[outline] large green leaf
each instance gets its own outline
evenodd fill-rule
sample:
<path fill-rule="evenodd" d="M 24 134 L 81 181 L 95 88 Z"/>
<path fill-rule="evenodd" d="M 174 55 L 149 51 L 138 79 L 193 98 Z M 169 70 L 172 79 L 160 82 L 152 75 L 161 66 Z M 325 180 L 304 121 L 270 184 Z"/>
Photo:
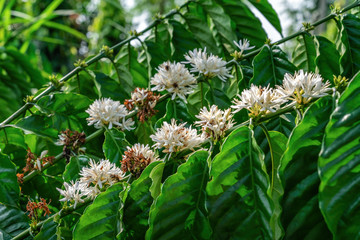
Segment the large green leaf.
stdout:
<path fill-rule="evenodd" d="M 306 33 L 303 34 L 297 38 L 298 44 L 295 49 L 292 55 L 293 60 L 292 60 L 294 64 L 297 68 L 302 69 L 305 71 L 311 72 L 315 72 L 316 64 L 315 66 L 316 50 L 315 45 L 313 39 L 310 34 Z"/>
<path fill-rule="evenodd" d="M 187 12 L 184 16 L 187 25 L 188 25 L 190 30 L 193 34 L 195 39 L 200 43 L 203 48 L 206 47 L 208 52 L 212 53 L 216 55 L 221 55 L 221 49 L 217 47 L 217 44 L 211 31 L 209 27 L 206 22 L 204 22 L 198 14 L 194 11 L 192 12 Z"/>
<path fill-rule="evenodd" d="M 316 62 L 316 71 L 319 72 L 324 79 L 332 81 L 333 77 L 333 75 L 339 75 L 340 73 L 339 59 L 340 57 L 339 53 L 336 49 L 336 48 L 335 44 L 330 41 L 326 38 L 321 36 L 315 36 L 314 39 L 317 54 L 315 62 Z"/>
<path fill-rule="evenodd" d="M 246 4 L 241 1 L 233 0 L 221 0 L 221 4 L 225 11 L 231 18 L 231 20 L 235 23 L 236 27 L 236 33 L 239 40 L 245 38 L 249 40 L 251 45 L 256 45 L 255 46 L 259 47 L 263 45 L 267 37 L 266 33 L 262 27 L 260 20 L 254 15 Z"/>
<path fill-rule="evenodd" d="M 25 143 L 24 134 L 20 129 L 14 128 L 5 128 L 0 131 L 0 149 L 2 149 L 3 150 L 7 144 L 9 144 L 17 146 L 26 150 L 27 148 L 27 144 Z"/>
<path fill-rule="evenodd" d="M 10 161 L 9 157 L 0 153 L 0 203 L 16 206 L 19 200 L 19 196 L 20 190 L 17 180 L 16 172 L 16 168 L 15 164 Z"/>
<path fill-rule="evenodd" d="M 43 239 L 50 240 L 56 240 L 58 239 L 56 234 L 57 232 L 58 223 L 53 220 L 55 219 L 52 218 L 47 219 L 41 228 L 39 233 L 36 235 L 34 239 L 37 240 L 45 240 Z"/>
<path fill-rule="evenodd" d="M 36 115 L 32 115 L 25 118 L 24 118 L 19 121 L 14 125 L 13 126 L 20 129 L 32 132 L 37 135 L 42 137 L 46 137 L 51 139 L 54 140 L 58 138 L 58 130 L 54 129 L 52 125 L 51 119 L 48 118 L 44 116 Z"/>
<path fill-rule="evenodd" d="M 281 35 L 282 30 L 279 18 L 277 14 L 269 2 L 270 1 L 264 0 L 249 0 L 249 2 L 259 10 L 263 15 L 272 25 Z"/>
<path fill-rule="evenodd" d="M 205 11 L 212 20 L 215 27 L 222 39 L 222 42 L 226 50 L 231 54 L 234 50 L 233 45 L 233 41 L 237 41 L 236 36 L 231 24 L 231 18 L 225 12 L 222 6 L 218 4 L 213 0 L 203 0 L 198 3 L 203 7 Z"/>
<path fill-rule="evenodd" d="M 0 237 L 1 235 L 4 240 L 9 240 L 11 239 L 25 230 L 29 227 L 28 220 L 24 212 L 17 208 L 0 203 Z"/>
<path fill-rule="evenodd" d="M 150 208 L 153 202 L 153 198 L 151 195 L 150 189 L 153 183 L 153 178 L 150 177 L 152 170 L 162 162 L 158 161 L 151 164 L 144 170 L 140 177 L 131 184 L 125 201 L 122 209 L 123 215 L 121 216 L 124 230 L 121 234 L 121 239 L 143 239 L 148 228 L 148 221 Z M 161 176 L 156 180 L 161 183 Z M 161 175 L 162 172 L 156 172 Z"/>
<path fill-rule="evenodd" d="M 360 137 L 360 74 L 358 73 L 338 101 L 338 105 L 332 114 L 329 122 L 326 128 L 319 160 L 318 165 L 321 182 L 319 190 L 319 194 L 320 208 L 325 218 L 327 224 L 335 239 L 358 239 L 360 230 L 360 209 L 359 205 L 360 201 L 360 164 L 360 144 L 359 146 Z"/>
<path fill-rule="evenodd" d="M 120 230 L 120 222 L 119 209 L 122 203 L 119 195 L 123 188 L 123 183 L 116 183 L 105 191 L 97 196 L 92 204 L 86 208 L 82 216 L 80 217 L 79 221 L 75 227 L 73 234 L 73 240 L 98 239 L 115 239 Z"/>
<path fill-rule="evenodd" d="M 179 167 L 177 173 L 169 177 L 164 183 L 160 194 L 155 203 L 150 213 L 150 220 L 149 218 L 150 227 L 146 235 L 146 239 L 195 239 L 209 239 L 211 234 L 211 229 L 207 217 L 207 212 L 205 206 L 205 189 L 208 178 L 208 173 L 209 169 L 207 164 L 208 152 L 204 151 L 197 151 L 189 157 L 186 163 Z"/>
<path fill-rule="evenodd" d="M 327 228 L 318 206 L 318 188 L 320 181 L 317 170 L 318 155 L 320 151 L 323 135 L 332 110 L 332 101 L 331 97 L 325 97 L 312 104 L 305 113 L 304 117 L 300 124 L 292 131 L 286 150 L 281 161 L 281 167 L 280 172 L 284 188 L 284 193 L 282 201 L 283 211 L 282 218 L 282 222 L 285 232 L 285 239 L 327 239 L 331 238 L 329 230 Z"/>
<path fill-rule="evenodd" d="M 341 17 L 341 21 L 340 44 L 341 58 L 340 56 L 341 70 L 341 74 L 350 77 L 357 73 L 360 69 L 360 18 L 352 14 L 348 14 Z"/>
<path fill-rule="evenodd" d="M 257 144 L 253 136 L 253 131 L 246 126 L 243 126 L 230 134 L 222 146 L 220 152 L 214 159 L 211 166 L 210 176 L 212 179 L 207 185 L 209 217 L 213 230 L 213 239 L 273 239 L 273 233 L 270 226 L 270 222 L 273 212 L 272 202 L 267 193 L 270 185 L 264 162 L 264 156 Z"/>
<path fill-rule="evenodd" d="M 256 85 L 266 86 L 270 83 L 270 86 L 279 85 L 281 84 L 285 73 L 293 74 L 296 68 L 288 59 L 285 53 L 277 46 L 270 47 L 269 45 L 265 45 L 262 49 L 259 54 L 255 56 L 254 61 L 253 59 L 254 74 L 250 82 Z"/>
<path fill-rule="evenodd" d="M 122 159 L 122 156 L 126 148 L 129 144 L 127 142 L 125 138 L 125 134 L 117 129 L 116 128 L 112 128 L 111 130 L 107 129 L 105 133 L 105 140 L 103 144 L 103 151 L 105 156 L 110 162 L 114 163 L 119 166 Z"/>

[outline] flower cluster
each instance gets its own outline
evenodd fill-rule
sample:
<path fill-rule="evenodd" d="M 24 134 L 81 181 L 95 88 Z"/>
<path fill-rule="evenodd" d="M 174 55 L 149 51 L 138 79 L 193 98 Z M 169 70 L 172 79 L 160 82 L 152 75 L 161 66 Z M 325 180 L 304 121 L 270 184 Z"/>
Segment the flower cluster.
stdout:
<path fill-rule="evenodd" d="M 86 142 L 85 133 L 81 133 L 77 131 L 72 131 L 68 129 L 64 131 L 61 131 L 61 134 L 57 137 L 59 137 L 58 141 L 54 144 L 61 146 L 63 146 L 63 154 L 66 159 L 69 160 L 72 152 L 73 152 L 77 153 L 80 147 Z"/>
<path fill-rule="evenodd" d="M 305 105 L 309 103 L 313 98 L 317 98 L 321 97 L 326 96 L 331 89 L 329 88 L 330 84 L 329 81 L 323 82 L 323 78 L 319 74 L 311 73 L 306 73 L 302 70 L 298 71 L 300 72 L 296 72 L 293 76 L 289 74 L 285 74 L 282 86 L 277 86 L 277 90 L 280 95 L 284 98 L 291 101 L 295 101 L 299 105 Z"/>
<path fill-rule="evenodd" d="M 223 81 L 226 81 L 227 78 L 232 77 L 230 73 L 231 68 L 227 68 L 226 66 L 227 62 L 216 56 L 212 54 L 208 55 L 205 48 L 204 50 L 200 49 L 194 49 L 193 51 L 189 51 L 189 53 L 185 55 L 185 59 L 188 60 L 183 62 L 185 63 L 189 63 L 192 67 L 190 71 L 193 72 L 197 72 L 204 75 L 206 78 L 210 78 L 217 77 Z"/>
<path fill-rule="evenodd" d="M 296 103 L 299 108 L 309 103 L 312 99 L 326 96 L 331 89 L 329 88 L 330 84 L 327 80 L 325 83 L 319 74 L 311 73 L 306 73 L 302 70 L 298 71 L 293 76 L 289 74 L 285 74 L 282 86 L 276 86 L 276 89 L 270 88 L 269 86 L 265 87 L 259 87 L 252 84 L 250 88 L 243 91 L 238 97 L 240 99 L 234 99 L 232 108 L 237 112 L 244 108 L 248 110 L 250 118 L 255 118 L 263 116 L 271 112 L 276 112 L 281 106 L 281 105 L 289 102 Z"/>
<path fill-rule="evenodd" d="M 42 216 L 45 217 L 46 215 L 50 215 L 51 213 L 47 205 L 51 203 L 49 202 L 48 204 L 46 201 L 44 198 L 40 198 L 40 202 L 33 201 L 29 200 L 26 206 L 26 211 L 27 209 L 28 216 L 31 220 L 33 226 L 36 226 Z"/>
<path fill-rule="evenodd" d="M 152 91 L 141 88 L 136 88 L 131 94 L 131 99 L 127 100 L 125 100 L 124 104 L 128 110 L 133 110 L 135 106 L 138 111 L 137 113 L 138 119 L 142 122 L 143 122 L 149 119 L 156 114 L 157 110 L 154 109 L 158 100 L 159 100 L 160 96 L 153 93 Z"/>
<path fill-rule="evenodd" d="M 137 143 L 131 147 L 127 147 L 127 151 L 125 151 L 121 162 L 121 168 L 123 172 L 129 172 L 137 178 L 138 178 L 146 167 L 151 163 L 155 161 L 159 161 L 160 160 L 150 148 L 148 145 L 145 145 Z"/>
<path fill-rule="evenodd" d="M 158 71 L 155 75 L 151 80 L 151 84 L 155 86 L 151 90 L 160 92 L 165 90 L 172 94 L 172 100 L 177 96 L 184 100 L 186 103 L 186 99 L 185 95 L 192 93 L 196 85 L 196 80 L 194 76 L 187 70 L 183 64 L 179 63 L 172 63 L 168 61 L 160 65 L 157 70 Z"/>
<path fill-rule="evenodd" d="M 202 108 L 199 115 L 195 116 L 200 120 L 194 123 L 202 127 L 203 138 L 212 138 L 215 142 L 221 139 L 225 134 L 227 130 L 231 128 L 234 124 L 233 120 L 233 116 L 231 113 L 231 109 L 224 110 L 218 109 L 217 105 L 212 105 L 209 110 L 205 107 Z"/>
<path fill-rule="evenodd" d="M 233 99 L 234 106 L 230 106 L 235 109 L 235 113 L 239 111 L 244 108 L 248 110 L 250 117 L 255 118 L 260 116 L 265 115 L 270 112 L 274 112 L 279 109 L 282 104 L 286 102 L 276 91 L 268 86 L 266 87 L 259 87 L 252 84 L 250 88 L 243 91 L 238 97 L 239 99 Z"/>
<path fill-rule="evenodd" d="M 185 127 L 186 122 L 177 126 L 175 119 L 171 119 L 171 124 L 164 122 L 161 128 L 159 128 L 155 134 L 150 136 L 153 141 L 155 142 L 154 146 L 158 149 L 164 148 L 163 152 L 169 153 L 178 152 L 183 151 L 181 150 L 189 149 L 193 150 L 195 147 L 199 147 L 205 140 L 202 136 L 198 135 L 196 129 L 189 128 Z"/>
<path fill-rule="evenodd" d="M 92 125 L 99 129 L 107 125 L 110 130 L 114 126 L 124 130 L 124 129 L 129 130 L 133 129 L 132 126 L 135 122 L 131 119 L 126 119 L 126 117 L 129 113 L 125 106 L 118 101 L 114 101 L 109 98 L 104 98 L 99 100 L 95 100 L 86 111 L 90 115 L 87 119 L 89 126 Z"/>
<path fill-rule="evenodd" d="M 98 163 L 91 159 L 89 163 L 90 167 L 85 167 L 81 170 L 80 174 L 81 178 L 76 182 L 64 183 L 64 190 L 57 188 L 57 189 L 63 197 L 60 201 L 69 201 L 74 203 L 74 208 L 76 208 L 77 203 L 83 203 L 87 198 L 92 199 L 97 195 L 108 187 L 119 181 L 123 179 L 124 175 L 121 169 L 115 166 L 116 165 L 107 160 L 102 160 Z"/>
<path fill-rule="evenodd" d="M 43 165 L 48 162 L 51 164 L 52 164 L 54 159 L 56 159 L 52 156 L 45 156 L 49 153 L 48 152 L 47 150 L 41 152 L 40 156 L 38 157 L 33 153 L 32 153 L 30 149 L 27 149 L 26 161 L 26 165 L 23 169 L 23 173 L 25 173 L 33 170 L 36 169 L 41 171 Z M 21 181 L 22 183 L 22 179 L 17 179 Z"/>
<path fill-rule="evenodd" d="M 250 50 L 256 47 L 254 46 L 250 46 L 250 41 L 246 40 L 248 39 L 242 39 L 244 40 L 239 40 L 239 42 L 234 41 L 235 46 L 239 48 L 240 50 L 240 52 L 236 51 L 233 53 L 235 54 L 231 55 L 235 57 L 235 59 L 240 59 L 243 55 L 244 52 L 248 50 Z"/>

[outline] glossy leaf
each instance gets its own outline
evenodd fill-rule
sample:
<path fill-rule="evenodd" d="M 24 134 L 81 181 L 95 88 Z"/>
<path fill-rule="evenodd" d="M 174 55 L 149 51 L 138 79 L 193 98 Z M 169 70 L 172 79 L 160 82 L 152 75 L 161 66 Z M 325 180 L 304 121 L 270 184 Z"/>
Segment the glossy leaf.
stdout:
<path fill-rule="evenodd" d="M 156 184 L 150 176 L 154 168 L 163 163 L 159 161 L 151 164 L 144 170 L 140 177 L 131 184 L 125 201 L 122 210 L 123 214 L 121 217 L 123 225 L 124 230 L 121 234 L 121 239 L 140 239 L 144 237 L 149 225 L 148 222 L 150 208 L 154 200 L 151 194 L 150 189 L 152 184 Z M 159 183 L 162 180 L 160 175 L 160 178 L 156 178 Z M 157 172 L 161 173 L 162 176 L 162 172 Z"/>
<path fill-rule="evenodd" d="M 208 195 L 208 201 L 209 217 L 213 232 L 213 239 L 228 239 L 241 237 L 243 239 L 258 239 L 262 237 L 266 239 L 273 238 L 273 233 L 270 226 L 270 220 L 273 212 L 273 208 L 271 200 L 267 194 L 270 184 L 264 162 L 264 155 L 258 146 L 253 136 L 253 131 L 244 126 L 232 132 L 227 138 L 223 144 L 219 153 L 212 162 L 210 176 L 212 180 L 208 184 L 206 191 Z"/>
<path fill-rule="evenodd" d="M 205 239 L 209 239 L 211 234 L 211 229 L 207 218 L 207 214 L 205 206 L 205 190 L 208 177 L 208 170 L 207 162 L 208 152 L 204 151 L 197 151 L 190 156 L 186 163 L 182 164 L 178 169 L 177 173 L 171 176 L 165 181 L 160 194 L 156 201 L 154 206 L 151 211 L 149 221 L 150 227 L 146 235 L 146 239 Z"/>
<path fill-rule="evenodd" d="M 113 128 L 109 130 L 107 129 L 105 133 L 105 140 L 103 144 L 103 150 L 106 160 L 107 158 L 110 162 L 114 163 L 119 166 L 122 159 L 122 156 L 126 148 L 129 144 L 127 142 L 125 138 L 125 134 L 117 129 Z"/>
<path fill-rule="evenodd" d="M 320 36 L 315 36 L 314 39 L 317 54 L 315 62 L 316 62 L 316 71 L 319 72 L 324 79 L 332 81 L 333 77 L 333 75 L 337 75 L 336 76 L 340 74 L 340 70 L 339 61 L 340 57 L 339 53 L 336 49 L 336 45 L 324 37 Z"/>
<path fill-rule="evenodd" d="M 338 105 L 335 109 L 325 130 L 325 136 L 323 140 L 318 166 L 321 180 L 319 191 L 319 196 L 320 208 L 325 218 L 327 224 L 335 239 L 354 239 L 358 237 L 360 230 L 360 226 L 357 224 L 360 220 L 360 210 L 359 206 L 360 198 L 360 194 L 358 190 L 360 187 L 360 170 L 359 166 L 360 158 L 360 147 L 359 143 L 360 139 L 360 74 L 358 73 L 352 80 L 350 84 L 338 101 Z"/>
<path fill-rule="evenodd" d="M 333 106 L 331 97 L 326 97 L 315 101 L 307 110 L 300 124 L 294 128 L 290 136 L 286 151 L 283 156 L 281 163 L 280 173 L 282 178 L 282 182 L 285 190 L 282 201 L 283 212 L 282 215 L 282 222 L 285 232 L 285 239 L 308 239 L 331 238 L 329 231 L 327 228 L 318 206 L 318 188 L 320 181 L 317 170 L 317 163 L 324 131 L 329 119 Z"/>
<path fill-rule="evenodd" d="M 119 209 L 122 203 L 119 195 L 123 188 L 123 183 L 116 183 L 105 191 L 97 196 L 91 205 L 86 208 L 83 214 L 80 218 L 79 221 L 75 227 L 73 234 L 73 239 L 75 240 L 79 239 L 79 240 L 100 238 L 103 239 L 115 239 L 117 234 L 120 230 L 120 222 Z"/>
<path fill-rule="evenodd" d="M 0 203 L 0 236 L 2 235 L 3 239 L 5 240 L 9 240 L 11 239 L 25 230 L 29 227 L 28 220 L 24 212 L 17 208 Z"/>
<path fill-rule="evenodd" d="M 342 75 L 350 77 L 357 73 L 360 69 L 360 61 L 359 63 L 360 55 L 360 19 L 357 15 L 347 14 L 341 17 L 340 41 L 341 55 L 340 57 L 341 71 Z"/>
<path fill-rule="evenodd" d="M 249 2 L 259 10 L 263 15 L 271 24 L 281 35 L 282 31 L 282 30 L 279 18 L 277 14 L 269 2 L 270 1 L 264 0 L 260 0 L 262 1 L 256 0 L 249 0 Z"/>
<path fill-rule="evenodd" d="M 72 156 L 69 163 L 66 165 L 65 170 L 63 173 L 63 178 L 65 182 L 75 181 L 75 180 L 79 178 L 80 175 L 79 174 L 82 168 L 88 166 L 90 159 L 88 156 L 84 155 L 81 155 L 77 156 Z"/>
<path fill-rule="evenodd" d="M 299 69 L 303 69 L 305 71 L 311 72 L 315 72 L 316 65 L 315 64 L 316 54 L 316 50 L 315 46 L 314 41 L 310 34 L 303 34 L 297 38 L 298 44 L 295 49 L 292 55 L 294 65 Z"/>
<path fill-rule="evenodd" d="M 10 161 L 9 157 L 0 153 L 0 203 L 16 206 L 19 200 L 20 189 L 17 180 L 16 172 L 16 168 L 15 164 Z"/>
<path fill-rule="evenodd" d="M 58 239 L 56 234 L 57 232 L 58 223 L 57 223 L 52 219 L 54 218 L 49 218 L 51 219 L 46 220 L 42 227 L 41 226 L 40 232 L 36 235 L 34 239 L 37 240 L 41 240 L 45 239 L 50 240 L 56 240 Z"/>
<path fill-rule="evenodd" d="M 250 83 L 257 85 L 266 86 L 270 83 L 270 86 L 281 85 L 283 78 L 285 73 L 293 74 L 296 68 L 288 59 L 286 55 L 280 48 L 276 46 L 270 47 L 266 44 L 262 49 L 258 55 L 256 55 L 253 61 L 254 75 L 250 81 Z"/>

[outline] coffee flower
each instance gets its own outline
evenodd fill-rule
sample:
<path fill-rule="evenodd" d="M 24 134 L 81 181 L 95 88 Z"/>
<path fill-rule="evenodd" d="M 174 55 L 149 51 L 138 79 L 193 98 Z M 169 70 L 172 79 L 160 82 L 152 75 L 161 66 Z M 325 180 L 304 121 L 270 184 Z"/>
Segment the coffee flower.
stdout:
<path fill-rule="evenodd" d="M 92 125 L 99 129 L 107 125 L 110 130 L 114 126 L 122 129 L 131 130 L 134 123 L 133 119 L 126 119 L 126 117 L 129 113 L 125 106 L 118 101 L 114 101 L 109 98 L 104 98 L 99 100 L 95 100 L 86 111 L 90 115 L 87 119 L 89 126 Z"/>
<path fill-rule="evenodd" d="M 212 54 L 208 55 L 205 48 L 204 50 L 200 49 L 194 49 L 193 51 L 189 51 L 185 56 L 186 61 L 183 62 L 191 64 L 192 68 L 191 68 L 190 72 L 197 72 L 204 75 L 205 77 L 210 78 L 217 77 L 223 81 L 226 81 L 227 78 L 232 77 L 230 73 L 231 68 L 226 68 L 226 66 L 227 62 L 216 56 Z"/>
<path fill-rule="evenodd" d="M 277 91 L 284 99 L 294 101 L 299 105 L 303 105 L 308 103 L 314 98 L 319 98 L 328 95 L 328 92 L 331 91 L 330 85 L 329 81 L 323 82 L 323 78 L 318 74 L 305 72 L 301 69 L 299 72 L 295 72 L 294 76 L 286 73 L 284 76 L 283 85 L 277 87 Z"/>
<path fill-rule="evenodd" d="M 155 161 L 159 161 L 160 160 L 155 154 L 149 147 L 148 145 L 145 145 L 137 143 L 131 147 L 127 147 L 127 151 L 125 151 L 121 162 L 121 168 L 123 172 L 129 172 L 135 176 L 137 178 L 138 178 L 146 167 L 151 163 Z"/>
<path fill-rule="evenodd" d="M 88 198 L 89 190 L 86 183 L 80 182 L 81 181 L 76 181 L 75 183 L 71 181 L 70 183 L 64 182 L 64 190 L 57 188 L 56 188 L 60 193 L 63 197 L 60 201 L 65 201 L 73 203 L 75 208 L 78 203 L 82 203 Z"/>
<path fill-rule="evenodd" d="M 268 87 L 270 86 L 264 87 L 259 87 L 252 84 L 250 88 L 242 91 L 241 95 L 237 95 L 238 99 L 234 99 L 233 103 L 234 105 L 230 107 L 236 110 L 233 112 L 238 112 L 244 108 L 248 110 L 250 118 L 255 118 L 260 116 L 265 115 L 271 112 L 274 112 L 280 108 L 280 105 L 286 102 L 278 93 L 278 92 Z"/>
<path fill-rule="evenodd" d="M 203 135 L 204 138 L 212 138 L 215 142 L 219 140 L 224 136 L 226 131 L 234 125 L 231 112 L 231 109 L 224 110 L 218 109 L 217 105 L 212 105 L 209 111 L 206 107 L 201 108 L 199 115 L 195 116 L 200 120 L 194 123 L 202 127 Z"/>
<path fill-rule="evenodd" d="M 102 190 L 104 186 L 110 186 L 119 181 L 124 177 L 124 174 L 120 168 L 116 167 L 116 165 L 108 160 L 102 160 L 98 163 L 91 159 L 89 163 L 90 167 L 85 167 L 81 170 L 80 174 L 81 178 L 80 177 L 80 182 L 85 183 L 89 186 L 92 186 L 96 188 L 100 191 Z"/>
<path fill-rule="evenodd" d="M 239 48 L 240 52 L 236 51 L 233 53 L 235 54 L 231 55 L 235 57 L 235 59 L 240 59 L 245 51 L 248 50 L 250 50 L 256 47 L 254 46 L 250 46 L 250 41 L 246 39 L 242 39 L 244 40 L 239 40 L 239 42 L 234 41 L 235 46 Z"/>
<path fill-rule="evenodd" d="M 158 71 L 155 75 L 151 80 L 151 84 L 155 86 L 151 90 L 160 92 L 165 90 L 171 94 L 173 100 L 177 96 L 184 100 L 186 103 L 186 97 L 184 96 L 193 92 L 196 86 L 196 80 L 192 74 L 187 70 L 183 64 L 179 63 L 172 63 L 168 61 L 160 65 L 157 70 Z"/>
<path fill-rule="evenodd" d="M 177 126 L 175 119 L 171 119 L 171 124 L 164 122 L 161 128 L 159 128 L 155 134 L 149 137 L 156 143 L 152 146 L 158 149 L 164 148 L 163 152 L 168 153 L 179 152 L 186 149 L 191 149 L 192 151 L 195 147 L 199 147 L 204 141 L 204 138 L 197 134 L 196 129 L 189 128 L 185 127 L 186 122 Z"/>
<path fill-rule="evenodd" d="M 149 119 L 156 114 L 157 110 L 154 109 L 158 100 L 159 100 L 160 96 L 153 93 L 152 91 L 141 88 L 136 88 L 131 94 L 131 99 L 127 100 L 126 99 L 124 104 L 128 110 L 131 110 L 135 108 L 139 111 L 137 113 L 138 119 L 142 122 L 143 122 Z"/>

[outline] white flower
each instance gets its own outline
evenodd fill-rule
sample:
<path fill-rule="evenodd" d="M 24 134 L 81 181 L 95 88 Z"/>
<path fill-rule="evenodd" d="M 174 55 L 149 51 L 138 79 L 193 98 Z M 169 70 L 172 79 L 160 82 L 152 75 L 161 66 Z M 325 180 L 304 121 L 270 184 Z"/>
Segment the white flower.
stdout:
<path fill-rule="evenodd" d="M 244 51 L 253 49 L 254 48 L 256 47 L 254 46 L 250 46 L 250 41 L 246 39 L 243 39 L 243 41 L 241 40 L 239 40 L 238 44 L 235 40 L 234 43 L 240 50 L 240 53 L 238 54 L 242 55 Z"/>
<path fill-rule="evenodd" d="M 168 61 L 160 65 L 157 70 L 158 71 L 155 75 L 151 80 L 151 84 L 155 86 L 151 90 L 160 92 L 166 90 L 171 94 L 173 100 L 177 96 L 184 100 L 186 103 L 186 99 L 185 95 L 192 93 L 197 85 L 196 84 L 196 80 L 192 74 L 187 70 L 183 64 L 179 63 L 171 63 Z"/>
<path fill-rule="evenodd" d="M 226 68 L 226 64 L 228 63 L 217 56 L 215 56 L 212 54 L 208 55 L 205 47 L 204 50 L 200 49 L 194 49 L 193 51 L 189 51 L 189 53 L 185 55 L 185 59 L 188 60 L 183 62 L 186 63 L 190 63 L 192 67 L 193 68 L 189 71 L 192 72 L 198 72 L 209 78 L 218 77 L 223 81 L 226 81 L 227 77 L 228 78 L 233 76 L 228 72 L 232 69 L 230 68 Z"/>
<path fill-rule="evenodd" d="M 231 113 L 231 109 L 224 110 L 218 109 L 217 105 L 212 105 L 209 111 L 205 106 L 196 117 L 201 120 L 194 123 L 202 127 L 203 135 L 204 138 L 208 138 L 210 137 L 215 141 L 217 141 L 224 136 L 226 131 L 231 128 L 234 124 L 232 119 L 233 115 Z"/>
<path fill-rule="evenodd" d="M 190 128 L 184 127 L 186 123 L 181 124 L 177 126 L 175 119 L 171 119 L 171 124 L 164 122 L 161 128 L 159 128 L 155 134 L 150 136 L 155 143 L 153 146 L 159 149 L 164 148 L 166 149 L 162 150 L 167 153 L 178 152 L 187 149 L 191 149 L 192 151 L 195 147 L 199 147 L 203 143 L 205 139 L 198 135 L 196 129 L 192 129 Z"/>
<path fill-rule="evenodd" d="M 252 84 L 250 88 L 242 91 L 241 95 L 237 95 L 239 99 L 234 99 L 232 108 L 237 112 L 244 108 L 246 108 L 249 112 L 250 117 L 255 117 L 266 114 L 270 112 L 274 112 L 280 108 L 280 105 L 286 102 L 278 93 L 278 92 L 268 87 L 270 86 L 264 87 L 259 87 Z"/>
<path fill-rule="evenodd" d="M 88 196 L 88 192 L 87 185 L 78 181 L 77 180 L 74 184 L 71 180 L 70 184 L 65 182 L 64 183 L 65 190 L 64 190 L 57 188 L 56 188 L 60 193 L 64 197 L 59 201 L 67 201 L 74 202 L 74 208 L 76 208 L 77 203 L 83 203 L 84 201 Z"/>
<path fill-rule="evenodd" d="M 134 128 L 131 128 L 134 122 L 131 119 L 125 120 L 125 118 L 129 113 L 125 106 L 118 101 L 114 101 L 109 98 L 104 98 L 99 100 L 95 100 L 86 111 L 90 116 L 87 120 L 89 126 L 92 125 L 99 129 L 100 128 L 107 125 L 110 130 L 114 125 L 123 129 L 130 130 Z"/>
<path fill-rule="evenodd" d="M 124 175 L 120 168 L 116 167 L 116 165 L 107 160 L 102 160 L 98 163 L 91 159 L 89 163 L 90 167 L 85 167 L 81 170 L 80 174 L 81 178 L 80 177 L 80 182 L 88 184 L 88 186 L 93 186 L 97 188 L 101 191 L 105 185 L 110 185 L 110 186 L 122 179 Z"/>
<path fill-rule="evenodd" d="M 306 73 L 302 70 L 298 71 L 300 72 L 295 72 L 294 76 L 286 73 L 284 76 L 283 85 L 277 87 L 277 92 L 285 98 L 285 99 L 297 102 L 299 104 L 306 104 L 310 102 L 313 98 L 317 98 L 322 97 L 328 95 L 328 92 L 331 91 L 330 85 L 329 81 L 323 82 L 323 78 L 319 74 L 311 73 Z"/>
<path fill-rule="evenodd" d="M 155 161 L 160 161 L 160 160 L 150 148 L 148 145 L 145 145 L 137 143 L 138 144 L 135 144 L 131 147 L 127 147 L 127 151 L 125 151 L 122 159 L 121 166 L 123 172 L 131 172 L 135 177 L 139 177 L 143 170 L 151 163 Z"/>

